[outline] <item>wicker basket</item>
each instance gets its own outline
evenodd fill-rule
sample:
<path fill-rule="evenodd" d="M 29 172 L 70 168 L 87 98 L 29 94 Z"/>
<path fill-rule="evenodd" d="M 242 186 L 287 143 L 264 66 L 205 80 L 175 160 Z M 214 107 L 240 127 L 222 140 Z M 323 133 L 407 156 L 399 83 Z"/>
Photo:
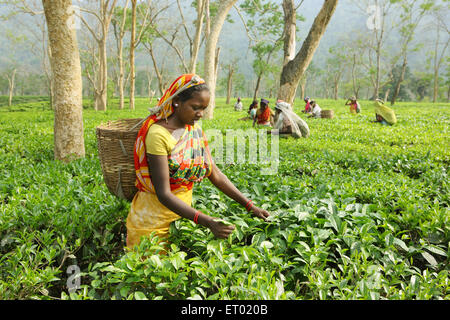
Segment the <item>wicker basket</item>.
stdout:
<path fill-rule="evenodd" d="M 138 190 L 135 186 L 136 176 L 134 164 L 134 147 L 138 132 L 141 127 L 141 123 L 143 119 L 119 119 L 121 120 L 112 121 L 99 125 L 96 129 L 97 143 L 100 162 L 105 183 L 109 191 L 118 197 L 131 201 Z"/>
<path fill-rule="evenodd" d="M 321 113 L 321 118 L 334 118 L 334 111 L 332 110 L 322 110 Z"/>

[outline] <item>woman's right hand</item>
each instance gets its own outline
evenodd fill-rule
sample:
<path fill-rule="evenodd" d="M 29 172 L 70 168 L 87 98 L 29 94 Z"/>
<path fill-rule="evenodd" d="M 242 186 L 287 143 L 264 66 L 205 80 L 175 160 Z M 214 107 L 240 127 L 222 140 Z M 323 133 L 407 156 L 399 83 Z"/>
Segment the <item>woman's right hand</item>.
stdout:
<path fill-rule="evenodd" d="M 209 228 L 212 232 L 216 238 L 224 239 L 227 238 L 232 233 L 235 228 L 235 226 L 230 224 L 230 225 L 224 223 L 219 220 L 216 220 L 212 219 L 209 224 Z"/>

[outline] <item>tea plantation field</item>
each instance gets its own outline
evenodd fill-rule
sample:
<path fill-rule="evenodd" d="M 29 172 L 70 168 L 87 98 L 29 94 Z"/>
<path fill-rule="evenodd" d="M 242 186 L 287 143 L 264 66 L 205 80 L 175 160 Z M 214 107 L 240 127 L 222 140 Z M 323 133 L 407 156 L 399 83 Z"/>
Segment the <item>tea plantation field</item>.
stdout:
<path fill-rule="evenodd" d="M 449 172 L 450 155 L 449 140 L 450 104 L 400 103 L 394 107 L 399 123 L 391 127 L 370 123 L 374 116 L 372 102 L 362 101 L 362 114 L 351 116 L 343 100 L 317 100 L 322 109 L 334 109 L 335 119 L 306 119 L 312 135 L 307 139 L 279 138 L 279 164 L 275 175 L 263 175 L 255 164 L 224 164 L 219 166 L 235 185 L 257 204 L 273 214 L 268 222 L 250 217 L 245 209 L 226 197 L 208 181 L 195 185 L 193 207 L 211 215 L 223 218 L 237 226 L 231 238 L 224 240 L 215 239 L 210 231 L 187 220 L 179 220 L 171 226 L 170 249 L 167 255 L 158 254 L 159 247 L 154 240 L 145 240 L 135 252 L 124 251 L 126 231 L 125 222 L 130 203 L 113 197 L 104 184 L 97 152 L 95 126 L 110 119 L 146 117 L 148 106 L 145 99 L 138 99 L 136 111 L 117 110 L 117 100 L 112 101 L 108 112 L 95 112 L 86 104 L 84 115 L 86 157 L 68 164 L 53 160 L 53 114 L 43 99 L 25 100 L 14 107 L 0 106 L 0 299 L 341 299 L 450 299 L 449 267 L 450 247 Z M 218 99 L 214 120 L 203 120 L 203 129 L 246 129 L 251 127 L 250 121 L 238 121 L 246 112 L 236 112 L 222 99 Z M 301 111 L 304 105 L 298 100 L 294 109 L 305 119 Z M 250 99 L 244 99 L 244 110 L 249 107 Z M 79 280 L 80 288 L 69 291 Z M 81 277 L 73 278 L 79 269 Z"/>

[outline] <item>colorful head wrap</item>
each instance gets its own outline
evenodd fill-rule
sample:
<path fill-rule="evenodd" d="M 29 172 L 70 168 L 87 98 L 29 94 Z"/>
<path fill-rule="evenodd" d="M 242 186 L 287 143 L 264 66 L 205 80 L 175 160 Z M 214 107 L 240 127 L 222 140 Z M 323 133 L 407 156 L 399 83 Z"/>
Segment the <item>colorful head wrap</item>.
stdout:
<path fill-rule="evenodd" d="M 173 107 L 171 101 L 178 95 L 182 92 L 191 87 L 197 85 L 203 84 L 206 82 L 197 75 L 193 74 L 184 74 L 177 78 L 172 84 L 165 92 L 163 96 L 159 99 L 156 107 L 149 110 L 152 115 L 156 114 L 159 115 L 158 120 L 160 120 L 163 116 L 166 120 L 173 112 Z"/>
<path fill-rule="evenodd" d="M 186 124 L 185 131 L 168 157 L 170 177 L 170 186 L 172 191 L 183 187 L 189 190 L 193 188 L 193 182 L 200 181 L 211 173 L 212 167 L 212 161 L 206 137 L 202 129 L 197 125 L 191 126 Z M 150 175 L 146 156 L 145 139 L 150 126 L 161 119 L 167 119 L 174 111 L 171 101 L 184 90 L 196 85 L 204 84 L 206 82 L 195 74 L 184 74 L 177 78 L 165 92 L 159 101 L 156 107 L 150 110 L 151 114 L 147 117 L 138 133 L 135 145 L 134 153 L 134 157 L 136 173 L 136 186 L 140 191 L 149 192 L 155 192 Z"/>
<path fill-rule="evenodd" d="M 267 106 L 269 103 L 269 101 L 267 100 L 262 98 L 260 101 L 261 103 L 265 103 Z"/>

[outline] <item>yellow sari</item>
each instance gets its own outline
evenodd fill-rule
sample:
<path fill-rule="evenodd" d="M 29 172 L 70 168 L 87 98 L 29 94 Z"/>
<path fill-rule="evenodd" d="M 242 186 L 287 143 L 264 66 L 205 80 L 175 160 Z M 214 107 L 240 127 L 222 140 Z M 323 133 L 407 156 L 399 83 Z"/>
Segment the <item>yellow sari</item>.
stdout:
<path fill-rule="evenodd" d="M 139 244 L 142 236 L 147 236 L 154 232 L 156 237 L 157 235 L 160 240 L 166 240 L 169 235 L 169 228 L 171 223 L 181 218 L 181 217 L 160 203 L 155 193 L 138 191 L 132 201 L 130 211 L 126 221 L 127 235 L 127 246 L 130 250 L 134 246 Z M 180 190 L 174 194 L 176 196 L 190 206 L 191 206 L 193 189 L 189 190 Z"/>
<path fill-rule="evenodd" d="M 386 106 L 381 102 L 379 101 L 375 101 L 374 106 L 375 104 L 375 113 L 381 116 L 385 121 L 391 125 L 395 124 L 397 121 L 396 115 L 392 109 Z"/>

